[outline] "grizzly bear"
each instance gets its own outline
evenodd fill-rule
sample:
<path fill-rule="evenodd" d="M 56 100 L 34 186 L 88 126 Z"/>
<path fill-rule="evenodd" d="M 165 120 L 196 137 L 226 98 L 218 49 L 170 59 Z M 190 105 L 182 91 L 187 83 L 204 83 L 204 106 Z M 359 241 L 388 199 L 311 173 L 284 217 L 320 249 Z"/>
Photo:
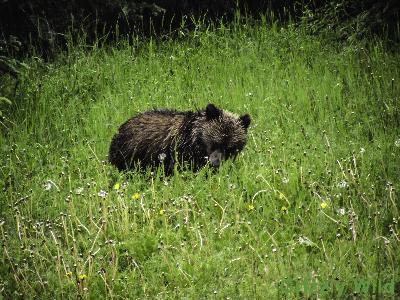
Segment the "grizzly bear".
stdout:
<path fill-rule="evenodd" d="M 163 166 L 165 174 L 171 175 L 176 165 L 180 168 L 184 166 L 189 167 L 195 171 L 208 164 L 213 168 L 217 168 L 223 160 L 237 155 L 245 147 L 247 131 L 251 120 L 249 115 L 245 114 L 239 117 L 232 113 L 218 108 L 212 104 L 208 104 L 204 110 L 180 112 L 173 110 L 153 110 L 142 113 L 130 119 L 120 126 L 118 131 L 112 139 L 109 151 L 109 162 L 121 171 L 137 168 L 143 169 Z"/>

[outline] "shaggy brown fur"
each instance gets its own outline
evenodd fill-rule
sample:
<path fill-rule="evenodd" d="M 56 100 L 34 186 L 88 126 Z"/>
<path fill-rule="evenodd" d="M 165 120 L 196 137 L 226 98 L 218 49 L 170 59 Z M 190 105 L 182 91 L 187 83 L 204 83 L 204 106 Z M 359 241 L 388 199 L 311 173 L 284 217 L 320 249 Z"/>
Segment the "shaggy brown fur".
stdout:
<path fill-rule="evenodd" d="M 166 174 L 171 174 L 176 163 L 183 165 L 187 162 L 195 171 L 208 163 L 213 167 L 218 167 L 223 160 L 234 156 L 244 148 L 246 141 L 247 129 L 250 123 L 250 116 L 246 114 L 239 117 L 227 111 L 221 110 L 212 104 L 208 104 L 205 110 L 194 112 L 181 112 L 169 110 L 156 110 L 145 112 L 134 117 L 122 124 L 117 133 L 112 140 L 109 151 L 109 162 L 121 170 L 131 169 L 135 167 L 145 168 L 163 165 Z"/>

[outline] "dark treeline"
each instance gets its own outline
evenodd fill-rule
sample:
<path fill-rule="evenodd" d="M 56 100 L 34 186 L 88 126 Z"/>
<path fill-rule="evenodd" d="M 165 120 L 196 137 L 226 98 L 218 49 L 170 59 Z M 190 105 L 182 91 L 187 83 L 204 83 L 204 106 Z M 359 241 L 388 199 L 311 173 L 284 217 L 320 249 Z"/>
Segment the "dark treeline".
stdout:
<path fill-rule="evenodd" d="M 0 2 L 0 24 L 1 40 L 13 51 L 18 41 L 22 42 L 26 51 L 31 47 L 38 48 L 46 52 L 66 40 L 66 34 L 79 35 L 85 34 L 86 39 L 93 41 L 100 39 L 109 41 L 115 39 L 116 35 L 132 35 L 147 36 L 151 34 L 161 34 L 168 33 L 182 26 L 184 16 L 189 17 L 200 18 L 204 21 L 223 19 L 227 21 L 231 20 L 235 11 L 239 10 L 251 15 L 256 15 L 260 12 L 275 11 L 283 16 L 283 10 L 293 5 L 286 1 L 222 0 L 105 0 L 61 0 L 57 1 L 41 0 L 16 0 L 12 1 L 4 0 Z M 190 27 L 193 23 L 191 18 L 185 18 L 185 26 Z"/>
<path fill-rule="evenodd" d="M 229 22 L 235 15 L 238 10 L 242 16 L 251 17 L 256 20 L 261 14 L 265 14 L 275 21 L 284 22 L 290 19 L 307 23 L 311 32 L 329 32 L 336 31 L 339 38 L 362 37 L 370 33 L 380 35 L 393 40 L 399 39 L 399 15 L 400 1 L 396 0 L 377 1 L 373 0 L 344 0 L 332 1 L 310 0 L 297 1 L 287 0 L 145 0 L 60 0 L 56 1 L 44 0 L 0 0 L 0 54 L 14 57 L 20 54 L 31 53 L 32 48 L 44 55 L 48 55 L 65 44 L 68 36 L 75 36 L 84 35 L 88 42 L 115 40 L 116 36 L 125 35 L 147 36 L 151 34 L 158 35 L 167 33 L 173 34 L 175 29 L 181 27 L 185 16 L 184 25 L 189 28 L 194 25 L 191 18 L 200 19 L 204 22 L 222 20 Z"/>

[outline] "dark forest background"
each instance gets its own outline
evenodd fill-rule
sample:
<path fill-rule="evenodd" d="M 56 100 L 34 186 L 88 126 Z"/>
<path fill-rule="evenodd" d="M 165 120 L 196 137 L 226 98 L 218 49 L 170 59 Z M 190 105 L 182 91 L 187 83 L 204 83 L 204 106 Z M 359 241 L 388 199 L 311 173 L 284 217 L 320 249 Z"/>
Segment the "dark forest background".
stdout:
<path fill-rule="evenodd" d="M 173 35 L 177 28 L 190 28 L 195 20 L 200 20 L 205 24 L 209 22 L 230 22 L 240 11 L 240 16 L 257 20 L 261 15 L 268 16 L 272 21 L 284 23 L 289 21 L 302 24 L 312 33 L 328 33 L 338 40 L 359 39 L 373 34 L 391 42 L 398 42 L 399 32 L 399 17 L 400 1 L 396 0 L 379 1 L 369 0 L 364 1 L 352 0 L 331 1 L 311 0 L 296 1 L 284 0 L 159 0 L 152 1 L 124 0 L 61 0 L 57 1 L 43 0 L 0 0 L 0 66 L 1 71 L 13 72 L 6 64 L 6 57 L 15 57 L 33 53 L 48 57 L 64 46 L 68 37 L 85 36 L 88 42 L 109 43 L 122 35 L 127 36 L 145 37 L 151 35 L 161 36 L 166 34 Z"/>

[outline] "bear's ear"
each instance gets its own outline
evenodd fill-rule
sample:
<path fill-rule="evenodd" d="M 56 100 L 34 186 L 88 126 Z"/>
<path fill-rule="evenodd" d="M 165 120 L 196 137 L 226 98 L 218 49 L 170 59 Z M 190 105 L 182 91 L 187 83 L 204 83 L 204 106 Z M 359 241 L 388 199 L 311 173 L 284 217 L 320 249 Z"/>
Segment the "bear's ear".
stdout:
<path fill-rule="evenodd" d="M 246 129 L 248 128 L 251 122 L 251 119 L 249 115 L 247 114 L 240 116 L 240 120 L 242 124 L 242 126 Z"/>
<path fill-rule="evenodd" d="M 216 107 L 216 106 L 210 103 L 210 104 L 207 105 L 206 110 L 206 116 L 207 120 L 211 120 L 219 118 L 221 114 L 221 110 Z"/>

